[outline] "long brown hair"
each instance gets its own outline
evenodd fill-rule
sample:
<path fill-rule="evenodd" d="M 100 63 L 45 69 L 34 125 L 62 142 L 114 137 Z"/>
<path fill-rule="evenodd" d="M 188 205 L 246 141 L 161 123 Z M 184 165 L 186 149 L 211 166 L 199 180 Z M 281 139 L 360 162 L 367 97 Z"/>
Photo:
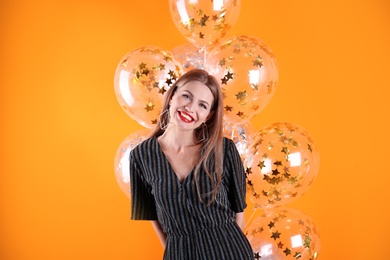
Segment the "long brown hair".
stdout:
<path fill-rule="evenodd" d="M 214 99 L 210 113 L 213 113 L 206 123 L 206 129 L 208 138 L 202 142 L 201 141 L 204 136 L 202 125 L 195 130 L 195 138 L 201 142 L 202 146 L 202 152 L 199 160 L 194 169 L 197 191 L 201 202 L 207 196 L 212 195 L 211 199 L 208 204 L 210 204 L 216 197 L 222 178 L 222 159 L 223 134 L 222 130 L 223 118 L 223 98 L 221 89 L 216 78 L 209 74 L 207 71 L 199 69 L 194 69 L 186 73 L 175 82 L 167 92 L 162 108 L 162 112 L 157 125 L 150 135 L 152 137 L 162 135 L 165 130 L 161 126 L 169 123 L 169 109 L 169 105 L 170 101 L 177 90 L 179 88 L 190 82 L 197 81 L 203 83 L 211 90 Z M 213 187 L 212 191 L 204 194 L 201 194 L 199 187 L 198 175 L 202 168 L 213 183 Z"/>

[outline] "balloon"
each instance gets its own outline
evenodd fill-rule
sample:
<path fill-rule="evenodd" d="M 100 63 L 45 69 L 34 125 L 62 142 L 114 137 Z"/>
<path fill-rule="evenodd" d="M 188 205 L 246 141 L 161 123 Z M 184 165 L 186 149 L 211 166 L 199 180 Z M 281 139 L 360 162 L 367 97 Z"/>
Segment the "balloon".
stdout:
<path fill-rule="evenodd" d="M 130 199 L 130 188 L 129 157 L 130 151 L 136 147 L 140 143 L 146 139 L 149 132 L 150 131 L 145 129 L 141 130 L 132 133 L 125 138 L 119 146 L 116 153 L 114 161 L 114 166 L 115 176 L 120 189 L 124 192 L 126 196 Z"/>
<path fill-rule="evenodd" d="M 251 123 L 248 123 L 240 125 L 234 125 L 227 122 L 224 122 L 223 131 L 223 135 L 228 138 L 232 139 L 240 155 L 243 162 L 244 162 L 247 156 L 250 152 L 250 144 L 253 143 L 253 140 L 255 131 Z"/>
<path fill-rule="evenodd" d="M 255 136 L 251 149 L 251 153 L 244 163 L 247 174 L 247 195 L 252 202 L 255 208 L 270 208 L 286 204 L 298 198 L 309 188 L 316 178 L 319 168 L 319 153 L 315 143 L 309 133 L 300 126 L 288 123 L 274 123 L 259 130 Z"/>
<path fill-rule="evenodd" d="M 130 117 L 146 128 L 153 128 L 157 122 L 158 117 L 160 113 L 165 93 L 175 81 L 183 72 L 180 63 L 175 60 L 171 53 L 167 52 L 156 46 L 146 46 L 134 50 L 126 54 L 122 59 L 118 65 L 115 74 L 114 83 L 116 96 L 121 106 Z"/>
<path fill-rule="evenodd" d="M 223 43 L 217 46 L 207 55 L 206 70 L 220 80 L 220 84 L 224 94 L 225 112 L 225 119 L 230 122 L 235 124 L 244 123 L 251 119 L 263 109 L 268 104 L 275 92 L 278 79 L 278 70 L 275 57 L 267 45 L 257 38 L 243 35 L 230 38 Z"/>
<path fill-rule="evenodd" d="M 219 40 L 223 38 L 236 22 L 240 11 L 241 0 L 174 0 L 170 0 L 169 5 L 170 13 L 174 23 L 182 35 L 191 43 L 200 48 L 210 48 L 218 43 Z"/>
<path fill-rule="evenodd" d="M 269 260 L 292 259 L 313 260 L 318 258 L 320 247 L 320 237 L 318 229 L 313 221 L 303 213 L 295 209 L 287 208 L 279 208 L 264 213 L 254 220 L 245 231 L 245 233 L 252 247 L 254 254 L 254 259 Z"/>
<path fill-rule="evenodd" d="M 185 44 L 177 46 L 171 50 L 171 52 L 176 60 L 181 64 L 185 72 L 186 72 L 193 69 L 204 69 L 204 58 L 205 60 L 204 50 L 198 48 L 192 44 Z"/>

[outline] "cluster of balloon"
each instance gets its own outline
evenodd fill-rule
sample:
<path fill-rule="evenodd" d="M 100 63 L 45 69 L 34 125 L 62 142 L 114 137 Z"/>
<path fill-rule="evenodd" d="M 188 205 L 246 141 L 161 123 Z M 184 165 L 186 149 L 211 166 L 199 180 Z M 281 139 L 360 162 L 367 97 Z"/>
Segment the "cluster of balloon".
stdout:
<path fill-rule="evenodd" d="M 319 155 L 315 142 L 308 132 L 298 125 L 286 123 L 275 123 L 255 131 L 249 121 L 264 109 L 274 95 L 278 81 L 278 68 L 275 56 L 267 45 L 256 37 L 245 35 L 234 36 L 225 39 L 226 35 L 236 22 L 240 12 L 241 0 L 169 0 L 170 15 L 175 25 L 188 43 L 177 46 L 168 51 L 156 46 L 144 46 L 129 52 L 120 61 L 115 72 L 114 83 L 116 96 L 121 106 L 128 115 L 146 129 L 131 134 L 120 144 L 115 157 L 115 177 L 121 189 L 130 200 L 128 156 L 131 150 L 138 144 L 145 139 L 150 129 L 156 126 L 162 107 L 165 93 L 180 76 L 192 69 L 204 69 L 219 80 L 224 97 L 224 119 L 223 134 L 234 141 L 246 169 L 247 185 L 247 195 L 254 205 L 253 217 L 258 209 L 266 212 L 249 224 L 246 233 L 254 251 L 256 259 L 287 259 L 292 258 L 313 259 L 317 258 L 319 249 L 319 239 L 318 232 L 312 221 L 301 213 L 291 210 L 277 208 L 299 198 L 315 180 L 319 167 Z"/>
<path fill-rule="evenodd" d="M 303 195 L 313 183 L 318 173 L 319 167 L 319 153 L 316 143 L 307 131 L 298 125 L 289 123 L 275 123 L 259 129 L 254 136 L 244 163 L 247 179 L 247 198 L 253 203 L 254 211 L 250 220 L 257 214 L 258 210 L 265 213 L 254 218 L 245 229 L 248 238 L 255 254 L 255 259 L 314 259 L 318 257 L 320 247 L 318 230 L 310 219 L 298 210 L 279 208 Z"/>
<path fill-rule="evenodd" d="M 308 259 L 313 260 L 318 258 L 320 246 L 320 237 L 318 229 L 313 221 L 303 213 L 295 209 L 283 207 L 281 207 L 274 210 L 263 213 L 256 218 L 247 229 L 245 233 L 252 247 L 254 254 L 254 259 L 265 259 L 269 260 L 282 259 Z"/>

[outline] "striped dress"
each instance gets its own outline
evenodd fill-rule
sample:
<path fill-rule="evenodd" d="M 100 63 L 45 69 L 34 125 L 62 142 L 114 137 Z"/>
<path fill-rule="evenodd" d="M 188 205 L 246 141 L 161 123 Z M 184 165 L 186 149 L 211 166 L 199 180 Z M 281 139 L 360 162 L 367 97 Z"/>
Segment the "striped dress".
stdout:
<path fill-rule="evenodd" d="M 203 204 L 199 199 L 195 184 L 194 172 L 192 171 L 183 182 L 180 182 L 163 152 L 155 136 L 139 144 L 130 154 L 131 211 L 131 219 L 138 220 L 158 220 L 163 230 L 167 235 L 167 241 L 163 259 L 176 260 L 189 260 L 194 259 L 215 260 L 224 259 L 238 260 L 255 259 L 251 247 L 247 239 L 235 221 L 235 212 L 242 212 L 246 206 L 245 197 L 245 175 L 240 156 L 234 144 L 230 139 L 224 138 L 223 142 L 224 160 L 223 165 L 224 169 L 220 189 L 216 198 L 210 206 L 206 205 L 210 198 L 206 198 Z M 205 173 L 198 173 L 200 191 L 204 193 L 212 189 L 211 182 Z"/>

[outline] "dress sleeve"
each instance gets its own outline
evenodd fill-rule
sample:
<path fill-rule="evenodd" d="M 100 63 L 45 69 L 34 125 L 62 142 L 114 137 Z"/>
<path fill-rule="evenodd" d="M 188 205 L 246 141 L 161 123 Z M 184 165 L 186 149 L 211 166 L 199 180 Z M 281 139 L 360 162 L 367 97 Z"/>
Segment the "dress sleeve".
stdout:
<path fill-rule="evenodd" d="M 227 138 L 227 143 L 225 149 L 225 158 L 226 172 L 229 179 L 228 184 L 229 182 L 229 193 L 228 195 L 232 210 L 237 213 L 239 212 L 243 212 L 247 205 L 246 202 L 246 178 L 244 169 L 242 161 L 238 151 L 233 141 Z"/>
<path fill-rule="evenodd" d="M 151 191 L 151 187 L 146 181 L 143 175 L 133 149 L 130 153 L 129 159 L 130 171 L 130 183 L 131 205 L 131 219 L 136 220 L 157 220 L 156 207 L 154 197 Z"/>

